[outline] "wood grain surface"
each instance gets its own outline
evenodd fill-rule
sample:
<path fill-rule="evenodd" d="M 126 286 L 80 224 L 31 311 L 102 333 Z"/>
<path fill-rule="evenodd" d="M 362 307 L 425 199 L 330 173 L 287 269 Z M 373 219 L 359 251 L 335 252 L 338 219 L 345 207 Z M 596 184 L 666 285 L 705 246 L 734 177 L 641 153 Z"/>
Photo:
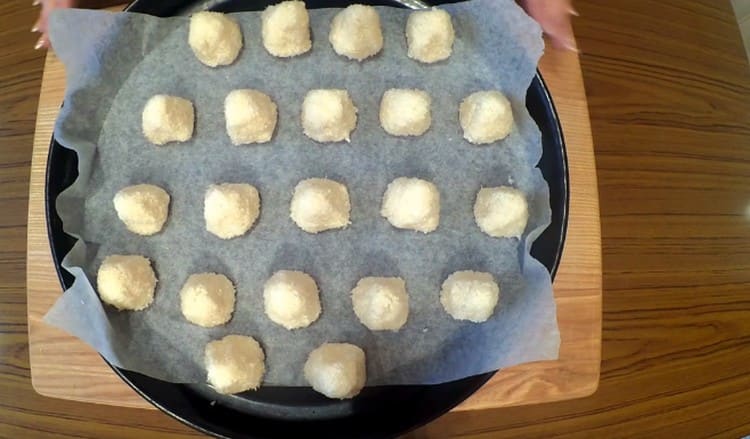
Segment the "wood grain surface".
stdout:
<path fill-rule="evenodd" d="M 594 138 L 601 205 L 604 273 L 602 375 L 598 391 L 588 398 L 538 405 L 451 413 L 409 435 L 415 438 L 472 437 L 500 438 L 579 437 L 631 437 L 735 438 L 750 434 L 750 213 L 750 72 L 729 2 L 674 0 L 578 0 L 574 3 L 581 15 L 574 23 L 579 45 Z M 158 412 L 79 403 L 38 396 L 30 385 L 25 304 L 25 235 L 29 169 L 37 99 L 43 63 L 42 54 L 30 50 L 35 38 L 27 32 L 35 13 L 27 1 L 5 0 L 0 7 L 0 243 L 0 437 L 17 438 L 56 437 L 102 438 L 135 437 L 177 438 L 193 434 L 185 427 Z"/>
<path fill-rule="evenodd" d="M 567 146 L 571 189 L 568 230 L 563 257 L 554 286 L 561 337 L 560 358 L 556 361 L 530 363 L 502 370 L 455 410 L 481 409 L 553 401 L 588 396 L 597 388 L 599 377 L 601 341 L 601 246 L 596 175 L 589 122 L 578 57 L 574 52 L 551 51 L 543 58 L 540 67 L 553 96 L 562 124 Z M 31 165 L 27 246 L 27 301 L 31 378 L 34 389 L 42 395 L 94 403 L 143 408 L 154 408 L 115 375 L 98 354 L 80 340 L 44 323 L 42 318 L 62 293 L 50 253 L 45 218 L 44 193 L 46 162 L 53 125 L 64 94 L 65 82 L 63 66 L 51 52 L 47 57 L 41 87 Z"/>

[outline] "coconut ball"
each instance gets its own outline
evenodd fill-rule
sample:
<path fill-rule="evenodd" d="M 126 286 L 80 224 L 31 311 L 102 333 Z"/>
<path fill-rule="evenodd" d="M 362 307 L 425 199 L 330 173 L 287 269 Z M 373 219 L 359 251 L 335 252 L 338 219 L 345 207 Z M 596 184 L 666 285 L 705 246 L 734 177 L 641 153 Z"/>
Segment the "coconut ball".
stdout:
<path fill-rule="evenodd" d="M 97 273 L 97 281 L 98 291 L 102 301 L 120 310 L 143 310 L 152 303 L 157 280 L 149 259 L 139 255 L 110 255 L 104 259 Z"/>
<path fill-rule="evenodd" d="M 466 320 L 478 323 L 483 322 L 491 317 L 499 300 L 500 290 L 492 275 L 488 273 L 469 271 L 457 271 L 449 276 L 443 283 L 440 298 L 441 303 L 446 312 L 457 320 Z"/>
<path fill-rule="evenodd" d="M 248 184 L 240 184 L 226 183 L 208 187 L 204 200 L 204 215 L 207 231 L 223 239 L 230 239 L 242 235 L 248 231 L 259 217 L 260 209 L 260 197 L 256 188 Z"/>
<path fill-rule="evenodd" d="M 253 143 L 264 143 L 271 140 L 277 123 L 277 106 L 268 95 L 253 89 L 238 89 L 229 93 L 225 99 L 225 108 L 226 130 L 233 144 L 237 145 Z"/>
<path fill-rule="evenodd" d="M 381 125 L 386 132 L 395 136 L 418 136 L 424 134 L 429 128 L 431 124 L 431 98 L 425 91 L 412 89 L 389 89 L 383 94 L 379 114 Z"/>
<path fill-rule="evenodd" d="M 366 381 L 366 371 L 365 354 L 362 349 L 354 345 L 346 343 L 325 343 L 311 352 L 304 366 L 304 376 L 314 390 L 330 398 L 337 399 L 345 399 L 355 397 L 364 386 Z"/>
<path fill-rule="evenodd" d="M 290 215 L 295 224 L 308 233 L 316 233 L 327 230 L 347 227 L 350 223 L 350 202 L 347 188 L 343 184 L 328 179 L 312 178 L 301 181 L 296 185 L 290 207 Z"/>
<path fill-rule="evenodd" d="M 170 142 L 184 142 L 192 138 L 194 125 L 194 110 L 192 102 L 180 97 L 158 94 L 151 97 L 147 102 L 142 113 L 142 130 L 146 138 L 152 143 L 160 146 Z"/>
<path fill-rule="evenodd" d="M 304 272 L 298 271 L 281 270 L 277 272 L 266 281 L 263 292 L 265 313 L 271 320 L 289 330 L 306 327 L 316 320 L 321 312 L 321 307 L 317 285 L 312 277 Z"/>
<path fill-rule="evenodd" d="M 253 337 L 231 334 L 221 339 L 212 341 L 207 344 L 204 351 L 204 363 L 207 373 L 207 381 L 213 389 L 222 394 L 231 394 L 256 389 L 260 386 L 265 370 L 265 354 L 259 343 Z"/>
<path fill-rule="evenodd" d="M 216 12 L 202 11 L 192 15 L 190 21 L 188 41 L 191 48 L 199 61 L 208 66 L 213 67 L 228 65 L 234 62 L 243 46 L 242 33 L 237 22 L 225 14 Z"/>
<path fill-rule="evenodd" d="M 114 207 L 120 220 L 124 223 L 127 229 L 134 233 L 145 236 L 153 235 L 161 231 L 167 219 L 169 211 L 170 196 L 165 190 L 157 186 L 149 184 L 139 184 L 126 187 L 117 192 L 113 200 Z"/>
<path fill-rule="evenodd" d="M 384 195 L 380 214 L 387 219 L 393 226 L 402 229 L 408 229 L 426 233 L 432 232 L 438 227 L 440 212 L 440 195 L 436 186 L 431 182 L 415 178 L 400 177 L 392 181 L 388 186 Z"/>
<path fill-rule="evenodd" d="M 477 194 L 474 209 L 474 215 L 477 224 L 483 232 L 492 237 L 520 237 L 525 230 L 529 215 L 527 202 L 523 193 L 517 189 L 505 186 L 482 188 Z"/>
<path fill-rule="evenodd" d="M 378 53 L 383 47 L 383 39 L 379 15 L 375 7 L 358 4 L 353 4 L 342 10 L 333 18 L 329 35 L 329 40 L 335 52 L 350 59 L 361 61 Z"/>
<path fill-rule="evenodd" d="M 309 17 L 303 1 L 284 1 L 275 5 L 268 6 L 262 14 L 262 38 L 265 49 L 272 55 L 278 57 L 290 57 L 302 54 L 310 50 L 312 46 L 310 35 Z"/>
<path fill-rule="evenodd" d="M 424 63 L 432 63 L 446 59 L 451 55 L 455 35 L 450 15 L 442 9 L 433 8 L 433 9 L 412 12 L 407 20 L 406 31 L 406 36 L 408 48 L 407 55 L 411 58 Z"/>
<path fill-rule="evenodd" d="M 398 277 L 365 277 L 359 281 L 351 293 L 354 312 L 362 324 L 371 330 L 386 330 L 397 331 L 406 323 L 409 311 L 409 301 L 404 280 Z"/>
<path fill-rule="evenodd" d="M 500 91 L 482 91 L 471 94 L 461 102 L 459 112 L 459 120 L 464 133 L 464 138 L 474 144 L 488 144 L 504 138 L 510 133 L 513 125 L 513 115 L 510 102 Z"/>
<path fill-rule="evenodd" d="M 308 92 L 303 100 L 301 119 L 305 135 L 318 142 L 327 142 L 350 141 L 350 134 L 355 129 L 357 121 L 357 109 L 346 90 L 336 89 L 316 89 Z"/>
<path fill-rule="evenodd" d="M 230 320 L 235 307 L 235 287 L 225 275 L 212 273 L 192 274 L 187 280 L 180 292 L 181 304 L 181 310 L 186 319 L 192 323 L 204 327 L 212 327 L 224 324 Z"/>

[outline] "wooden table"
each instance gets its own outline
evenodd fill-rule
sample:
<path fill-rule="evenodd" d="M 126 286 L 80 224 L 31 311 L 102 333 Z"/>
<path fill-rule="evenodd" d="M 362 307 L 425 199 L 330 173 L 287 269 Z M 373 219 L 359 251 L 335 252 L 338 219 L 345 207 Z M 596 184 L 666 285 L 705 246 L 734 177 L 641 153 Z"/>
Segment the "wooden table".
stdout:
<path fill-rule="evenodd" d="M 587 437 L 737 437 L 750 433 L 750 180 L 750 72 L 729 2 L 713 1 L 579 1 L 575 3 L 582 17 L 575 22 L 587 90 L 597 159 L 601 202 L 605 282 L 602 378 L 598 393 L 584 399 L 526 407 L 452 413 L 413 433 L 412 437 L 478 436 L 491 437 L 546 437 L 552 434 Z M 29 380 L 25 311 L 25 226 L 28 169 L 43 56 L 30 50 L 34 39 L 27 31 L 34 15 L 26 0 L 0 2 L 0 225 L 0 386 L 0 437 L 181 437 L 192 432 L 159 412 L 84 404 L 41 397 L 33 392 Z"/>

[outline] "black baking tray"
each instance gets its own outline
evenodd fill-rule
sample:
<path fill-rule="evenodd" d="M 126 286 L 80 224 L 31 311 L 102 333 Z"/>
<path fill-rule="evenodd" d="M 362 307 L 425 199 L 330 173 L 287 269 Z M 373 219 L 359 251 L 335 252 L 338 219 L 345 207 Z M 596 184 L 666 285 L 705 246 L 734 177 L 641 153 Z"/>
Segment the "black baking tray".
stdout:
<path fill-rule="evenodd" d="M 346 401 L 330 400 L 308 388 L 298 387 L 263 387 L 257 391 L 231 396 L 218 396 L 203 385 L 188 385 L 168 383 L 112 366 L 113 370 L 142 397 L 169 415 L 198 430 L 218 437 L 233 438 L 282 438 L 300 434 L 314 438 L 375 438 L 392 437 L 422 425 L 440 416 L 467 398 L 493 376 L 492 372 L 438 385 L 366 387 L 358 397 Z M 557 113 L 541 75 L 537 72 L 527 92 L 526 106 L 542 132 L 543 154 L 538 165 L 549 186 L 552 217 L 550 225 L 533 244 L 531 254 L 545 266 L 554 278 L 561 257 L 567 227 L 569 194 L 566 150 Z M 48 233 L 54 262 L 62 286 L 66 289 L 72 285 L 73 277 L 59 265 L 76 241 L 65 233 L 55 207 L 56 197 L 78 177 L 76 153 L 61 146 L 52 135 L 47 165 L 45 201 Z M 128 7 L 129 11 L 165 17 L 182 14 L 198 1 L 162 0 L 135 0 Z M 213 11 L 230 12 L 262 9 L 274 2 L 233 0 L 214 2 Z M 354 2 L 343 0 L 307 0 L 307 8 L 344 7 Z M 365 2 L 374 5 L 404 6 L 398 1 L 378 1 Z"/>

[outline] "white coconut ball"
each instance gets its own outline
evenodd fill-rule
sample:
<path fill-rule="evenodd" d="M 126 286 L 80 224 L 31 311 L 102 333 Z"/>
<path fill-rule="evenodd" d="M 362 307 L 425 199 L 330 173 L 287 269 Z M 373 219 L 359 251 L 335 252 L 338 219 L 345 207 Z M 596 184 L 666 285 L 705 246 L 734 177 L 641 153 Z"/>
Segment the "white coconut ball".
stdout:
<path fill-rule="evenodd" d="M 134 233 L 145 236 L 153 235 L 161 231 L 167 219 L 169 211 L 170 196 L 165 190 L 157 186 L 149 184 L 139 184 L 126 187 L 117 192 L 113 200 L 114 207 L 120 220 L 124 223 L 127 229 Z"/>
<path fill-rule="evenodd" d="M 271 140 L 277 123 L 277 106 L 269 96 L 257 90 L 251 89 L 238 89 L 231 92 L 225 97 L 225 108 L 226 130 L 233 144 L 237 145 L 253 143 L 264 143 Z"/>
<path fill-rule="evenodd" d="M 513 124 L 513 115 L 510 102 L 500 91 L 482 91 L 471 94 L 460 103 L 459 118 L 464 134 L 464 138 L 474 144 L 488 144 L 504 138 L 511 132 Z"/>
<path fill-rule="evenodd" d="M 274 322 L 289 330 L 307 327 L 319 317 L 321 310 L 318 287 L 313 278 L 309 275 L 300 271 L 281 270 L 275 273 L 265 283 L 263 291 L 265 314 Z"/>
<path fill-rule="evenodd" d="M 429 10 L 412 12 L 407 20 L 406 31 L 406 36 L 408 48 L 407 55 L 411 58 L 424 63 L 432 63 L 446 59 L 450 57 L 455 36 L 450 14 L 441 9 L 434 8 Z"/>
<path fill-rule="evenodd" d="M 221 339 L 212 341 L 207 344 L 204 351 L 204 362 L 207 373 L 207 380 L 210 386 L 220 394 L 232 394 L 257 389 L 260 385 L 265 372 L 265 354 L 259 343 L 253 337 L 231 334 Z"/>
<path fill-rule="evenodd" d="M 120 310 L 143 310 L 152 303 L 157 280 L 149 259 L 139 255 L 110 255 L 104 259 L 97 273 L 97 285 L 99 294 L 102 300 Z"/>
<path fill-rule="evenodd" d="M 262 14 L 262 38 L 265 49 L 272 55 L 278 57 L 290 57 L 302 54 L 310 50 L 312 46 L 310 35 L 309 16 L 303 1 L 284 1 L 275 5 L 268 6 Z"/>
<path fill-rule="evenodd" d="M 379 15 L 375 7 L 358 4 L 353 4 L 342 10 L 333 18 L 329 35 L 329 40 L 335 52 L 350 59 L 361 61 L 378 53 L 383 47 L 383 38 Z"/>
<path fill-rule="evenodd" d="M 314 390 L 330 398 L 337 399 L 347 399 L 356 396 L 366 384 L 366 369 L 365 354 L 362 349 L 352 344 L 344 343 L 325 343 L 311 352 L 304 366 L 304 376 Z"/>
<path fill-rule="evenodd" d="M 371 330 L 386 330 L 397 331 L 406 323 L 409 312 L 409 301 L 404 280 L 398 277 L 365 277 L 358 281 L 351 293 L 354 312 L 362 324 Z"/>
<path fill-rule="evenodd" d="M 446 312 L 457 320 L 466 320 L 478 323 L 483 322 L 491 317 L 499 300 L 500 290 L 492 275 L 488 273 L 469 271 L 457 271 L 449 276 L 443 283 L 440 298 L 441 303 Z"/>
<path fill-rule="evenodd" d="M 223 239 L 230 239 L 242 235 L 248 231 L 259 217 L 260 209 L 260 195 L 255 187 L 248 184 L 225 183 L 210 186 L 205 194 L 204 203 L 204 217 L 207 231 Z"/>
<path fill-rule="evenodd" d="M 474 215 L 477 224 L 483 232 L 492 237 L 520 237 L 525 230 L 528 220 L 529 214 L 527 201 L 523 193 L 517 189 L 505 186 L 483 188 L 478 191 L 474 207 Z"/>
<path fill-rule="evenodd" d="M 213 67 L 228 65 L 234 62 L 243 46 L 243 40 L 241 31 L 237 22 L 225 14 L 216 12 L 202 11 L 192 15 L 190 21 L 188 41 L 191 48 L 199 61 L 208 66 Z"/>
<path fill-rule="evenodd" d="M 389 89 L 384 94 L 381 101 L 379 117 L 381 125 L 386 132 L 395 136 L 418 136 L 424 134 L 429 128 L 431 124 L 431 98 L 425 91 L 413 89 Z"/>
<path fill-rule="evenodd" d="M 415 178 L 400 177 L 392 181 L 388 186 L 384 195 L 380 214 L 387 219 L 394 227 L 428 233 L 433 231 L 439 226 L 440 208 L 440 195 L 436 186 L 431 182 Z"/>
<path fill-rule="evenodd" d="M 151 97 L 147 102 L 142 113 L 142 130 L 146 138 L 152 143 L 158 145 L 163 145 L 170 142 L 184 142 L 192 138 L 194 126 L 194 110 L 192 102 L 181 97 L 158 94 Z"/>
<path fill-rule="evenodd" d="M 329 179 L 312 178 L 301 181 L 296 185 L 290 207 L 290 217 L 301 229 L 309 233 L 316 233 L 327 230 L 347 227 L 350 223 L 350 212 L 351 206 L 347 188 L 343 184 Z"/>
<path fill-rule="evenodd" d="M 318 142 L 327 142 L 350 141 L 350 134 L 355 129 L 357 121 L 357 109 L 346 90 L 338 89 L 316 89 L 308 92 L 303 100 L 301 119 L 305 135 Z"/>
<path fill-rule="evenodd" d="M 182 314 L 192 323 L 204 327 L 212 327 L 224 324 L 230 320 L 235 307 L 235 287 L 225 275 L 213 273 L 202 273 L 190 275 L 180 292 Z"/>

